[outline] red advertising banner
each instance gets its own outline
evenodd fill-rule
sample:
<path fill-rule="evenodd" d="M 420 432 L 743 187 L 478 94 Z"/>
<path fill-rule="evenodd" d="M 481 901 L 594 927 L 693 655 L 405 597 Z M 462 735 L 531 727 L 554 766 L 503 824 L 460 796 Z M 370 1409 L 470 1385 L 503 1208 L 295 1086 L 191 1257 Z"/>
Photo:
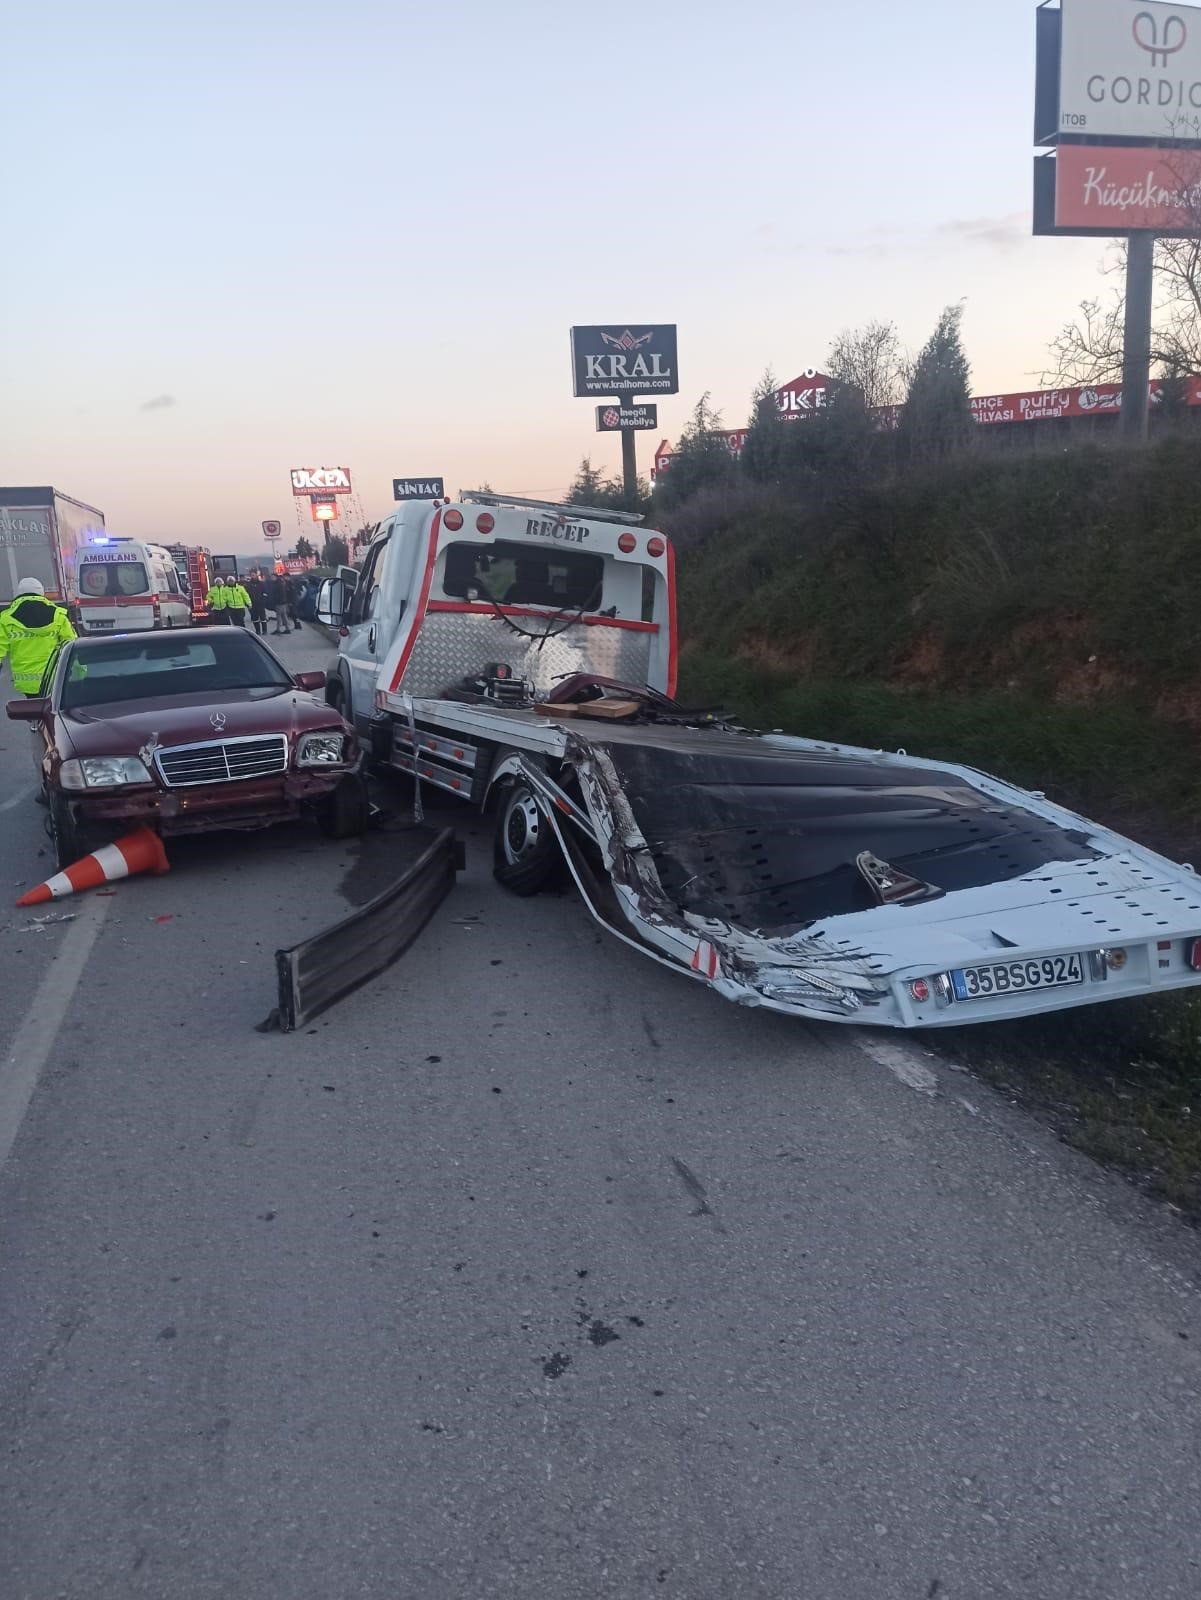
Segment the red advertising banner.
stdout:
<path fill-rule="evenodd" d="M 1162 234 L 1201 232 L 1201 152 L 1176 148 L 1060 145 L 1056 153 L 1055 227 L 1105 229 L 1116 235 L 1150 229 Z"/>

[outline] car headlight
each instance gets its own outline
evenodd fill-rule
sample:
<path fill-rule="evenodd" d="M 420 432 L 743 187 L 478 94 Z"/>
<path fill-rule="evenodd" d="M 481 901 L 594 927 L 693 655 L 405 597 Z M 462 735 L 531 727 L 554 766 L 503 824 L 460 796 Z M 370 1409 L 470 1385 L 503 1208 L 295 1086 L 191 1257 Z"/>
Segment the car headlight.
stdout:
<path fill-rule="evenodd" d="M 297 745 L 296 764 L 302 767 L 317 767 L 342 764 L 344 760 L 345 736 L 339 732 L 305 734 Z"/>
<path fill-rule="evenodd" d="M 153 781 L 144 763 L 138 758 L 127 757 L 68 759 L 60 768 L 60 784 L 64 789 L 76 791 L 93 788 L 108 788 L 125 785 L 148 784 Z"/>

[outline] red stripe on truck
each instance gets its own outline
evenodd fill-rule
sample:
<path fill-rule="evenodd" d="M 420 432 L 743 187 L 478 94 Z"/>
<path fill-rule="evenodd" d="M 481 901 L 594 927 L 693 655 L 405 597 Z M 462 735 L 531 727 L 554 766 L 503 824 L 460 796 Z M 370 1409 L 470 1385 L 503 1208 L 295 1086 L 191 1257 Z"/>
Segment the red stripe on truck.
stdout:
<path fill-rule="evenodd" d="M 442 613 L 465 614 L 518 616 L 544 620 L 557 618 L 572 612 L 573 608 L 565 606 L 558 611 L 540 610 L 511 605 L 456 602 L 436 600 L 428 602 L 427 614 Z M 642 632 L 658 633 L 660 628 L 658 623 L 585 615 L 575 619 L 584 625 L 614 628 Z"/>
<path fill-rule="evenodd" d="M 415 646 L 421 623 L 426 611 L 438 549 L 438 540 L 443 512 L 439 509 L 436 513 L 432 525 L 421 589 L 408 636 L 390 686 L 390 692 L 397 692 Z"/>

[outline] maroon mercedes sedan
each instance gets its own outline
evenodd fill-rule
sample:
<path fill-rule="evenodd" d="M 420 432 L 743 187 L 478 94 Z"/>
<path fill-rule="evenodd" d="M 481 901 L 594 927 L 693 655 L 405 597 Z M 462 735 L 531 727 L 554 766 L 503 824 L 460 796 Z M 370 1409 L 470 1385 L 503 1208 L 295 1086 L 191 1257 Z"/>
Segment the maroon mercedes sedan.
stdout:
<path fill-rule="evenodd" d="M 258 638 L 241 630 L 209 628 L 79 639 L 64 646 L 47 675 L 42 698 L 13 701 L 6 707 L 10 718 L 36 723 L 42 784 L 60 868 L 131 828 L 146 823 L 165 836 L 229 829 L 257 829 L 311 810 L 325 833 L 338 839 L 365 831 L 370 809 L 354 730 L 324 700 L 325 674 L 318 671 L 293 676 Z"/>

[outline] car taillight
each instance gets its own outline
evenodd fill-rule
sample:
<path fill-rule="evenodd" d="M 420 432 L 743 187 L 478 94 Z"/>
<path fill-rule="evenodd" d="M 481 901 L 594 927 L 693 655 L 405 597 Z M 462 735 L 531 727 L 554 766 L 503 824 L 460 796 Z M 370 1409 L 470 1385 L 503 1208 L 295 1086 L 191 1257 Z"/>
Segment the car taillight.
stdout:
<path fill-rule="evenodd" d="M 665 541 L 661 538 L 653 537 L 648 541 L 647 550 L 649 555 L 656 558 L 661 557 L 665 552 L 666 546 Z"/>
<path fill-rule="evenodd" d="M 488 535 L 492 533 L 495 527 L 495 519 L 490 513 L 484 512 L 479 515 L 476 520 L 476 528 L 479 533 L 483 535 Z"/>
<path fill-rule="evenodd" d="M 444 525 L 452 531 L 457 531 L 461 529 L 464 521 L 462 513 L 456 510 L 450 510 L 444 513 Z"/>
<path fill-rule="evenodd" d="M 1187 958 L 1189 967 L 1195 971 L 1201 971 L 1201 939 L 1193 939 L 1187 947 Z"/>
<path fill-rule="evenodd" d="M 922 978 L 910 982 L 910 992 L 913 999 L 919 1003 L 928 1001 L 931 993 L 930 985 L 926 979 Z"/>
<path fill-rule="evenodd" d="M 624 553 L 632 553 L 636 548 L 637 541 L 634 534 L 627 532 L 620 535 L 618 541 L 618 549 Z"/>

